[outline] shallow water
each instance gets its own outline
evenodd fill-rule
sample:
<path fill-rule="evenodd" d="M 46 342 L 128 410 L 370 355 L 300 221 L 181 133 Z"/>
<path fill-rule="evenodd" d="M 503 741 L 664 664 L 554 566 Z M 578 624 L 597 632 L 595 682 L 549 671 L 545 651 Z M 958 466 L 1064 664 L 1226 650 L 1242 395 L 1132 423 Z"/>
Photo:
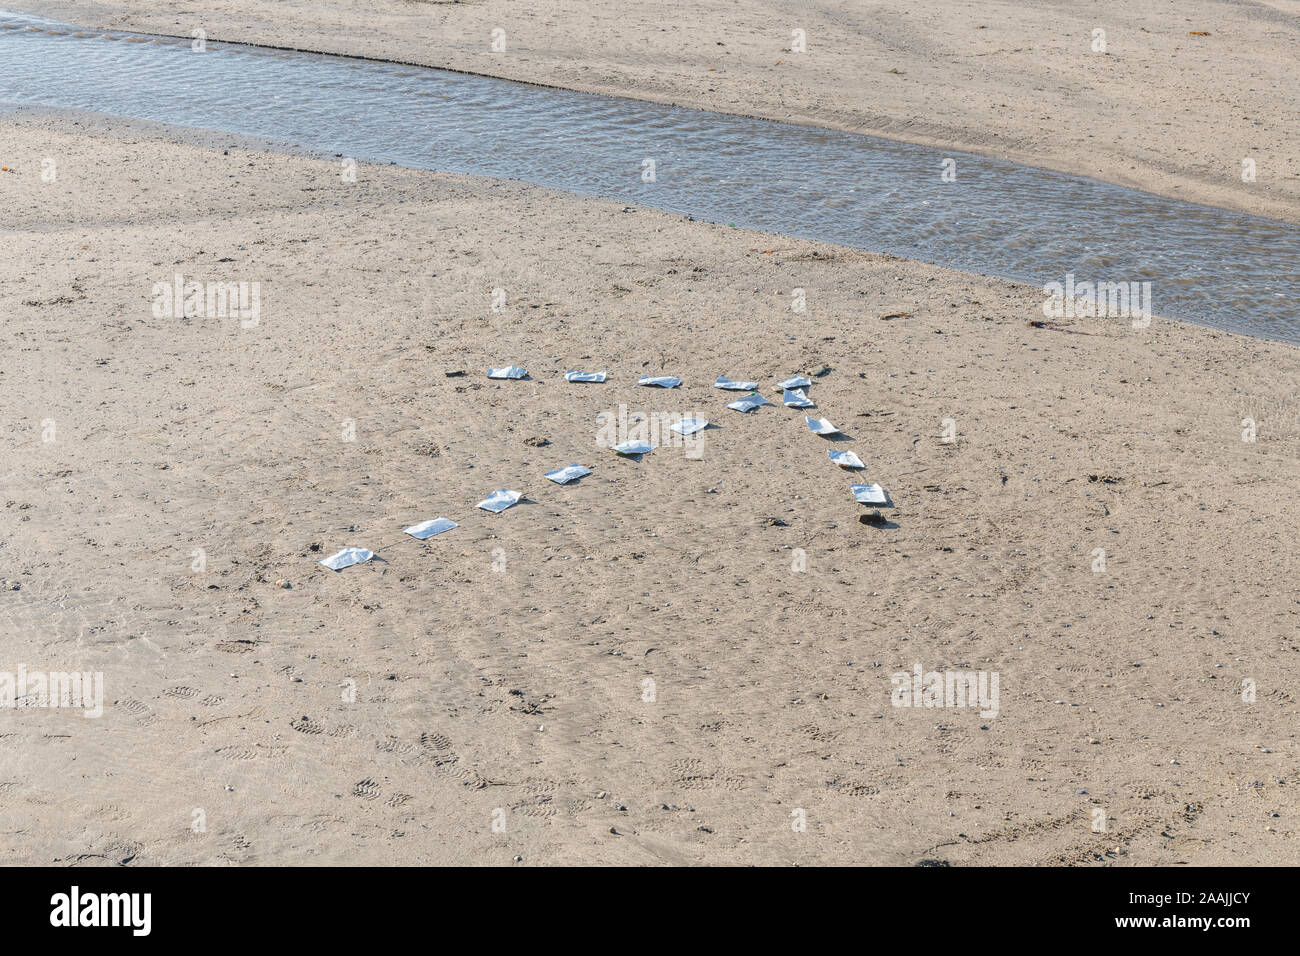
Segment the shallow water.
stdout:
<path fill-rule="evenodd" d="M 0 11 L 0 103 L 78 109 L 269 138 L 298 148 L 472 175 L 516 179 L 787 235 L 817 239 L 1041 285 L 1050 281 L 1151 282 L 1154 313 L 1234 331 L 1300 343 L 1300 228 L 999 160 L 848 133 L 521 84 L 439 70 L 209 42 L 205 52 L 192 52 L 189 41 L 82 29 Z M 944 159 L 956 160 L 956 181 L 942 180 Z M 643 180 L 646 159 L 654 160 L 654 182 Z"/>

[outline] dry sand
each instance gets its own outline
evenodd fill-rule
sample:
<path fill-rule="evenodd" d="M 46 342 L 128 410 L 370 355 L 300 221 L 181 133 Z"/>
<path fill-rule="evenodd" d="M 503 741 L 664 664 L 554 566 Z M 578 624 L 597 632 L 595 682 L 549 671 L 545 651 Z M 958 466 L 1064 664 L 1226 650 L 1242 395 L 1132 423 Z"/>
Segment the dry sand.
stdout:
<path fill-rule="evenodd" d="M 1182 198 L 1300 222 L 1300 0 L 1141 0 L 985 0 L 825 0 L 815 3 L 780 0 L 485 0 L 449 3 L 414 0 L 211 0 L 194 9 L 152 0 L 4 0 L 3 6 L 89 25 L 189 36 L 198 27 L 210 37 L 404 61 L 579 89 L 845 129 L 1005 157 Z M 1242 159 L 1256 160 L 1257 181 L 1242 182 Z M 790 52 L 795 28 L 805 31 L 807 53 Z M 505 30 L 505 52 L 491 52 L 492 30 Z M 1093 52 L 1094 30 L 1104 30 L 1105 52 Z"/>
<path fill-rule="evenodd" d="M 1295 860 L 1297 565 L 1300 351 L 1159 319 L 1142 331 L 1108 319 L 1039 329 L 1041 291 L 872 254 L 717 226 L 522 185 L 367 165 L 346 185 L 335 162 L 251 150 L 230 137 L 34 115 L 0 120 L 4 419 L 3 669 L 103 671 L 108 702 L 99 720 L 56 708 L 9 711 L 0 728 L 0 823 L 4 863 L 705 863 L 1283 863 Z M 772 381 L 823 365 L 812 394 L 898 505 L 888 528 L 862 525 L 842 474 L 793 410 L 725 411 L 717 374 Z M 632 416 L 699 412 L 719 423 L 696 458 L 666 447 L 633 464 L 597 447 L 598 416 L 625 404 Z M 1000 713 L 892 707 L 890 675 L 914 666 L 998 672 Z M 191 279 L 261 282 L 261 323 L 153 317 L 152 287 L 179 272 Z M 382 548 L 382 560 L 334 574 L 315 562 L 346 544 Z M 524 491 L 530 502 L 493 517 L 472 505 L 500 486 Z M 399 529 L 438 514 L 462 527 L 422 545 Z M 541 473 L 577 460 L 595 471 L 577 486 L 555 487 Z M 509 362 L 529 368 L 530 381 L 489 382 L 483 370 Z M 566 385 L 565 369 L 609 369 L 606 385 Z M 680 392 L 633 387 L 643 374 L 681 375 Z M 58 158 L 58 182 L 40 181 L 43 158 Z M 808 313 L 790 311 L 793 288 L 807 289 Z M 1242 441 L 1244 417 L 1258 420 L 1258 441 Z"/>

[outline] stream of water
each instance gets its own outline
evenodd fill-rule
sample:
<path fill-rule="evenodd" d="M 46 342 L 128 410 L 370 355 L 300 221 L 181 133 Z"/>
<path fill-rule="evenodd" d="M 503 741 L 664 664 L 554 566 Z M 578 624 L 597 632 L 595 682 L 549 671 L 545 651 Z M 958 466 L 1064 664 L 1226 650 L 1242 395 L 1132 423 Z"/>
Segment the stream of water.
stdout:
<path fill-rule="evenodd" d="M 1248 334 L 1300 343 L 1300 229 L 1289 224 L 1169 199 L 1083 178 L 984 157 L 843 132 L 542 87 L 439 70 L 211 42 L 199 53 L 185 40 L 79 28 L 0 11 L 0 104 L 69 108 L 261 137 L 295 148 L 479 176 L 515 179 L 791 236 L 822 240 L 1027 282 L 1151 282 L 1151 307 L 1157 314 Z"/>

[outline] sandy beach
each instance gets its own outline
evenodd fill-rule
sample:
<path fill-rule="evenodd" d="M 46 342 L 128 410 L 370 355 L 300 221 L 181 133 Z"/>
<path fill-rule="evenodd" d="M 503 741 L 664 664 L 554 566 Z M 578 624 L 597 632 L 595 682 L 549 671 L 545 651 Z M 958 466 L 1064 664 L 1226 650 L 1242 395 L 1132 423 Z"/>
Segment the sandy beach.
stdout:
<path fill-rule="evenodd" d="M 69 865 L 448 864 L 1090 865 L 1285 864 L 1295 859 L 1297 601 L 1294 530 L 1300 517 L 1300 350 L 1173 321 L 1078 320 L 1042 325 L 1043 290 L 858 250 L 764 234 L 520 184 L 361 163 L 350 183 L 335 159 L 288 155 L 235 136 L 65 113 L 0 114 L 0 312 L 8 361 L 0 371 L 6 527 L 0 543 L 5 670 L 102 672 L 104 715 L 33 706 L 0 713 L 0 863 Z M 1295 4 L 1178 4 L 1179 17 L 1106 2 L 1085 17 L 1070 5 L 938 4 L 924 17 L 896 4 L 800 6 L 814 54 L 788 59 L 792 4 L 587 5 L 580 16 L 551 4 L 279 3 L 228 0 L 203 17 L 208 36 L 367 55 L 883 134 L 989 153 L 1296 222 Z M 183 279 L 259 283 L 257 321 L 158 316 L 156 286 Z M 780 404 L 741 415 L 712 383 L 719 375 L 771 384 L 807 374 L 817 409 L 852 440 L 826 441 Z M 897 673 L 996 672 L 996 710 L 897 706 Z M 188 35 L 189 16 L 139 2 L 34 4 L 8 5 L 82 23 Z M 665 444 L 637 462 L 602 448 L 609 433 L 697 414 L 717 424 L 689 448 Z M 828 449 L 854 449 L 893 499 L 884 525 L 866 523 Z M 348 545 L 373 549 L 377 559 L 335 574 L 317 561 Z M 401 529 L 439 515 L 460 527 L 421 544 Z M 498 516 L 473 506 L 501 487 L 526 499 Z M 574 461 L 593 473 L 563 488 L 542 475 Z M 1089 31 L 1104 23 L 1111 54 L 1088 59 Z M 493 58 L 487 33 L 507 21 L 510 53 Z M 609 372 L 605 384 L 566 383 L 567 369 Z M 680 376 L 680 389 L 638 388 L 640 376 Z M 489 366 L 524 366 L 526 380 L 488 380 Z M 1259 156 L 1259 181 L 1239 181 L 1245 154 Z"/>

